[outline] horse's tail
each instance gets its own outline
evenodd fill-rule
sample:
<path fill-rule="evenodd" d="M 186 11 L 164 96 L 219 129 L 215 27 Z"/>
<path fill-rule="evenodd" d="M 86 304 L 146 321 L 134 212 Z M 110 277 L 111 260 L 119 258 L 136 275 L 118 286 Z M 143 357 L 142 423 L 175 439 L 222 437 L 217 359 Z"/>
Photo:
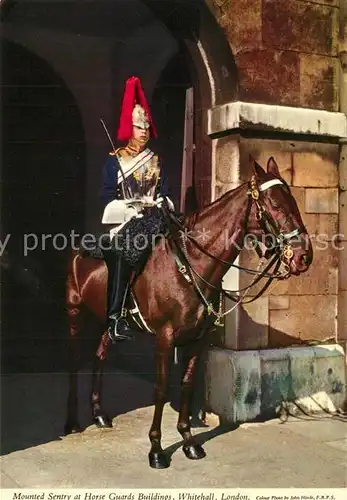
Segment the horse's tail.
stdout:
<path fill-rule="evenodd" d="M 67 278 L 66 287 L 66 305 L 67 313 L 69 317 L 70 321 L 70 334 L 73 335 L 77 333 L 78 325 L 77 321 L 80 313 L 80 308 L 82 300 L 78 278 L 78 263 L 81 258 L 77 250 L 72 250 L 69 257 L 68 262 Z"/>

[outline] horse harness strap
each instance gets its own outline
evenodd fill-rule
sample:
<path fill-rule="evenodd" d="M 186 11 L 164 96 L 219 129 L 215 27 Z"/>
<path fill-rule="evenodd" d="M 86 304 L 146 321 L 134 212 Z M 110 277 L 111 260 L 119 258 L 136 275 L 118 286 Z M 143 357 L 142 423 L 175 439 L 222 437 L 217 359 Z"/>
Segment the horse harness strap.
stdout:
<path fill-rule="evenodd" d="M 176 218 L 165 207 L 163 211 L 166 219 L 170 226 L 175 225 L 183 234 L 182 249 L 172 237 L 170 238 L 173 243 L 171 248 L 175 262 L 179 271 L 184 277 L 188 283 L 192 284 L 198 295 L 207 308 L 208 314 L 213 314 L 218 317 L 215 322 L 216 325 L 222 325 L 221 318 L 229 313 L 241 303 L 249 303 L 254 301 L 262 295 L 270 285 L 275 277 L 279 277 L 278 273 L 280 266 L 283 262 L 283 258 L 289 262 L 294 254 L 289 241 L 303 232 L 303 228 L 297 228 L 289 233 L 282 233 L 270 215 L 264 210 L 259 201 L 259 191 L 264 191 L 275 185 L 284 185 L 280 179 L 273 179 L 262 184 L 258 187 L 254 175 L 250 182 L 250 188 L 247 193 L 252 201 L 256 203 L 257 213 L 256 217 L 265 232 L 268 228 L 276 238 L 277 242 L 276 248 L 281 249 L 284 243 L 288 242 L 282 251 L 282 257 L 277 251 L 263 271 L 259 273 L 252 283 L 243 289 L 235 290 L 236 294 L 246 289 L 245 296 L 248 290 L 264 277 L 269 277 L 268 281 L 256 295 L 247 301 L 243 301 L 242 297 L 238 299 L 234 297 L 221 287 L 217 287 L 206 281 L 190 264 L 186 244 L 186 239 L 188 239 L 205 254 L 223 263 L 232 265 L 232 263 L 227 262 L 212 255 L 198 244 L 192 237 L 188 236 L 184 237 L 184 228 Z M 219 301 L 219 310 L 215 311 L 212 303 L 207 301 L 196 280 L 195 275 L 211 288 L 219 292 L 220 296 Z M 229 310 L 223 313 L 222 310 L 222 303 L 223 295 L 237 303 Z M 258 244 L 254 247 L 260 258 L 261 254 Z M 274 264 L 275 266 L 271 276 L 266 273 L 271 269 Z M 289 265 L 285 264 L 287 271 L 286 277 L 290 274 Z"/>
<path fill-rule="evenodd" d="M 176 248 L 173 247 L 171 248 L 174 258 L 175 261 L 179 271 L 184 277 L 188 282 L 188 283 L 192 283 L 192 280 L 188 272 L 187 271 L 187 265 L 184 264 L 183 263 L 178 254 L 176 250 L 177 248 L 177 251 L 179 247 L 175 245 Z M 187 260 L 186 264 L 188 264 L 189 268 L 190 268 L 189 262 Z"/>

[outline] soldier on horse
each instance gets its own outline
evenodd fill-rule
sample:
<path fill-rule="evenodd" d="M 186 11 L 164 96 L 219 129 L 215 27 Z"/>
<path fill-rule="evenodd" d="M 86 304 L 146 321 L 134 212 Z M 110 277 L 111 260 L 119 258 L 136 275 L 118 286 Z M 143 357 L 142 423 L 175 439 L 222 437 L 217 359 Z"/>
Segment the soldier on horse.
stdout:
<path fill-rule="evenodd" d="M 164 223 L 159 209 L 165 198 L 169 209 L 174 210 L 173 204 L 168 196 L 169 192 L 166 178 L 163 173 L 158 156 L 147 145 L 150 138 L 158 136 L 157 134 L 139 77 L 131 77 L 126 82 L 117 137 L 120 141 L 128 141 L 127 145 L 111 151 L 103 168 L 100 194 L 104 207 L 102 223 L 109 227 L 111 244 L 107 250 L 103 249 L 104 258 L 108 269 L 107 302 L 108 333 L 112 340 L 123 340 L 132 336 L 134 332 L 129 326 L 126 319 L 126 304 L 128 296 L 129 281 L 135 266 L 144 252 L 144 248 L 149 246 L 148 237 L 159 233 L 164 230 Z M 134 236 L 148 238 L 137 250 L 134 243 Z"/>
<path fill-rule="evenodd" d="M 156 337 L 156 366 L 155 407 L 149 435 L 151 446 L 148 456 L 150 467 L 158 469 L 169 467 L 170 459 L 162 447 L 161 426 L 168 385 L 170 360 L 176 346 L 189 347 L 181 384 L 181 396 L 177 428 L 183 439 L 183 450 L 188 459 L 195 460 L 203 458 L 206 454 L 191 432 L 191 406 L 198 363 L 202 353 L 208 344 L 208 334 L 221 319 L 237 307 L 256 299 L 260 293 L 247 298 L 248 290 L 263 278 L 269 279 L 261 291 L 262 294 L 273 279 L 284 279 L 307 272 L 313 257 L 312 245 L 296 202 L 274 159 L 269 157 L 266 170 L 251 158 L 252 174 L 250 180 L 231 190 L 199 211 L 179 220 L 167 208 L 167 191 L 156 156 L 146 146 L 148 140 L 155 132 L 149 111 L 138 79 L 131 78 L 127 83 L 118 137 L 129 141 L 126 147 L 116 150 L 109 157 L 104 169 L 101 193 L 106 206 L 102 221 L 110 226 L 112 246 L 103 254 L 108 268 L 108 290 L 106 295 L 107 272 L 104 262 L 75 253 L 71 255 L 68 272 L 66 301 L 69 318 L 69 390 L 65 434 L 82 430 L 78 421 L 77 373 L 79 369 L 79 344 L 85 320 L 91 314 L 96 321 L 101 335 L 94 359 L 91 400 L 93 421 L 99 427 L 112 427 L 112 420 L 102 407 L 102 383 L 103 367 L 111 340 L 124 339 L 131 334 L 124 309 L 131 276 L 135 269 L 136 282 L 131 282 L 132 293 L 145 324 Z M 265 269 L 247 269 L 234 264 L 249 234 L 257 244 L 263 241 L 269 253 Z M 227 292 L 222 286 L 222 279 L 232 265 L 255 276 L 252 282 L 242 289 Z M 149 258 L 148 244 L 144 252 L 126 241 L 136 240 L 139 234 L 147 237 L 164 233 L 163 245 L 156 245 Z M 201 244 L 192 234 L 209 231 L 210 237 Z M 229 311 L 223 310 L 223 297 L 230 298 L 236 302 Z M 267 245 L 268 235 L 275 244 Z"/>

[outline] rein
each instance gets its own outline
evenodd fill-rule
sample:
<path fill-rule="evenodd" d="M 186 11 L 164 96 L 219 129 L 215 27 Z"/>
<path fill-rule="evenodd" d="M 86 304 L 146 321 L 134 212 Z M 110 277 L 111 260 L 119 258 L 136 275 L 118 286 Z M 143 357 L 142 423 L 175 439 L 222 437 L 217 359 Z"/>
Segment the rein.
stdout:
<path fill-rule="evenodd" d="M 288 233 L 282 233 L 273 218 L 262 206 L 259 200 L 259 191 L 264 191 L 275 185 L 283 185 L 282 181 L 278 179 L 273 179 L 258 186 L 254 175 L 250 181 L 247 193 L 249 197 L 247 207 L 245 221 L 245 233 L 247 229 L 249 217 L 253 203 L 256 204 L 257 211 L 256 218 L 265 234 L 269 230 L 270 234 L 276 237 L 276 245 L 273 251 L 276 251 L 263 271 L 249 269 L 232 263 L 213 255 L 202 247 L 194 238 L 187 233 L 186 229 L 166 207 L 165 214 L 175 226 L 179 229 L 182 239 L 182 249 L 175 240 L 171 239 L 175 246 L 172 250 L 178 269 L 188 282 L 193 284 L 195 290 L 207 308 L 209 314 L 214 314 L 217 318 L 214 324 L 222 326 L 221 318 L 231 312 L 241 303 L 245 304 L 253 302 L 263 294 L 270 285 L 274 278 L 283 279 L 290 277 L 290 262 L 294 254 L 293 250 L 290 244 L 290 240 L 303 232 L 304 228 L 300 227 Z M 226 290 L 210 283 L 197 272 L 190 263 L 187 248 L 187 240 L 189 240 L 196 248 L 209 257 L 216 261 L 229 267 L 234 267 L 252 274 L 256 275 L 255 279 L 247 287 L 237 290 Z M 220 294 L 219 306 L 219 310 L 215 311 L 212 303 L 208 302 L 196 280 L 196 276 L 209 287 Z M 242 300 L 246 293 L 264 277 L 268 278 L 268 280 L 259 292 L 249 300 L 245 301 Z M 223 313 L 222 310 L 222 303 L 223 295 L 236 303 L 232 308 Z M 230 292 L 237 293 L 244 291 L 246 292 L 238 299 L 232 296 Z M 278 271 L 282 263 L 285 267 L 285 274 Z M 259 256 L 261 255 L 258 247 L 259 243 L 255 248 Z M 268 271 L 274 266 L 273 272 L 269 275 Z"/>

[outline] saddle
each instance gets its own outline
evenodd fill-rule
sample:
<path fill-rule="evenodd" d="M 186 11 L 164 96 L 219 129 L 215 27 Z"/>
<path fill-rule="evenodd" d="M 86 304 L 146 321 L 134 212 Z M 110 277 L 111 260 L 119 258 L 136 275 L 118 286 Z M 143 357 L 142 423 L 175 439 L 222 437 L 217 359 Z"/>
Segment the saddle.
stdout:
<path fill-rule="evenodd" d="M 79 248 L 79 255 L 99 260 L 104 260 L 104 250 L 115 252 L 121 252 L 123 257 L 131 266 L 133 270 L 132 276 L 130 280 L 130 288 L 127 302 L 127 306 L 129 317 L 139 328 L 150 333 L 153 333 L 146 323 L 142 316 L 135 296 L 132 291 L 132 286 L 143 270 L 154 248 L 162 237 L 168 238 L 175 231 L 174 227 L 183 224 L 185 218 L 183 214 L 179 214 L 169 211 L 168 207 L 163 204 L 162 208 L 152 207 L 144 209 L 144 217 L 134 217 L 124 226 L 117 235 L 117 239 L 113 238 L 112 242 L 108 233 L 94 236 L 92 243 L 82 242 Z"/>

